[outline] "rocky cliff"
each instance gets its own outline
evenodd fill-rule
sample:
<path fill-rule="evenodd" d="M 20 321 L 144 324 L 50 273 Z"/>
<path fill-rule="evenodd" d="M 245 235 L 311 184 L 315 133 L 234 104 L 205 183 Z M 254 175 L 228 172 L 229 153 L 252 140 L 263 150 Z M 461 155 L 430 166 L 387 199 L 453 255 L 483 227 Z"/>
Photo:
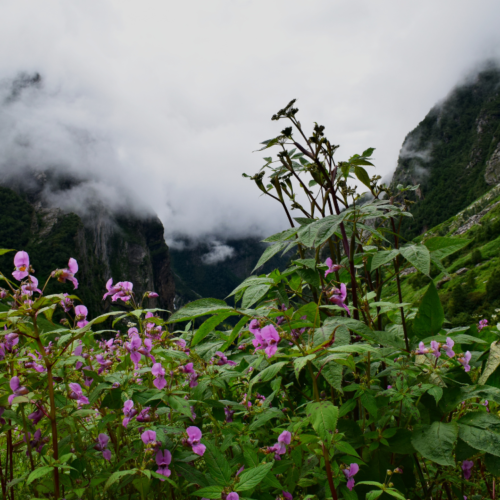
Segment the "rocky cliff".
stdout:
<path fill-rule="evenodd" d="M 0 247 L 28 250 L 39 281 L 43 284 L 53 269 L 66 267 L 69 256 L 76 258 L 79 264 L 78 279 L 81 287 L 75 292 L 95 315 L 110 307 L 110 303 L 102 301 L 106 281 L 111 277 L 116 281 L 125 280 L 133 282 L 136 295 L 139 301 L 145 291 L 156 291 L 159 295 L 158 299 L 149 299 L 148 307 L 157 307 L 173 311 L 175 291 L 174 279 L 170 266 L 169 250 L 164 239 L 164 229 L 158 217 L 148 216 L 141 218 L 128 214 L 114 214 L 100 204 L 88 207 L 84 215 L 78 215 L 47 204 L 40 194 L 44 179 L 42 175 L 35 184 L 31 183 L 29 190 L 19 189 L 19 185 L 0 188 Z M 72 293 L 72 286 L 51 281 L 45 293 L 66 292 Z M 12 253 L 0 257 L 0 270 L 8 274 L 12 268 Z"/>
<path fill-rule="evenodd" d="M 414 218 L 406 221 L 402 232 L 406 238 L 411 238 L 444 221 L 466 207 L 484 193 L 500 182 L 500 70 L 497 66 L 491 65 L 454 89 L 445 100 L 433 107 L 421 123 L 412 131 L 406 137 L 399 155 L 397 167 L 392 181 L 393 185 L 402 184 L 420 184 L 421 188 L 413 195 L 415 203 L 412 210 Z"/>

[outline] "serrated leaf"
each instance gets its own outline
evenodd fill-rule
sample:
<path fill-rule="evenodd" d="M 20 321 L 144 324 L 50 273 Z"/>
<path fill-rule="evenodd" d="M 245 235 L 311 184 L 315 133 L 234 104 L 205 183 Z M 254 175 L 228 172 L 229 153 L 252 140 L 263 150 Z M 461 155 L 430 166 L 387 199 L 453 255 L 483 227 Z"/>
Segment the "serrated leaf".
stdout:
<path fill-rule="evenodd" d="M 173 323 L 183 321 L 187 321 L 205 315 L 221 312 L 232 309 L 231 307 L 226 304 L 223 300 L 207 298 L 203 298 L 189 303 L 173 314 L 169 319 L 168 323 Z"/>
<path fill-rule="evenodd" d="M 339 413 L 338 408 L 328 401 L 317 402 L 309 403 L 306 408 L 306 413 L 314 429 L 325 444 L 329 444 L 331 441 L 335 432 Z"/>
<path fill-rule="evenodd" d="M 223 487 L 221 486 L 209 486 L 204 488 L 203 488 L 194 492 L 193 494 L 199 497 L 203 497 L 209 499 L 220 499 L 223 491 Z"/>
<path fill-rule="evenodd" d="M 249 308 L 257 302 L 259 301 L 266 295 L 270 288 L 270 284 L 262 284 L 260 285 L 253 285 L 246 289 L 243 295 L 242 300 L 242 308 L 246 309 Z"/>
<path fill-rule="evenodd" d="M 230 485 L 231 477 L 231 472 L 229 464 L 225 457 L 215 445 L 210 442 L 206 442 L 206 449 L 203 457 L 207 465 L 209 473 L 218 484 L 224 486 Z"/>
<path fill-rule="evenodd" d="M 266 249 L 260 258 L 256 265 L 252 271 L 252 273 L 257 269 L 263 265 L 274 256 L 287 245 L 283 243 L 276 243 L 266 248 Z"/>
<path fill-rule="evenodd" d="M 122 477 L 128 475 L 135 474 L 137 471 L 137 469 L 133 469 L 131 470 L 121 471 L 117 471 L 115 472 L 109 477 L 104 486 L 104 487 L 105 492 L 108 488 Z"/>
<path fill-rule="evenodd" d="M 275 462 L 270 462 L 256 467 L 252 469 L 246 471 L 241 474 L 239 483 L 235 486 L 235 491 L 245 491 L 250 490 L 256 487 L 267 475 L 271 469 Z"/>
<path fill-rule="evenodd" d="M 422 245 L 413 245 L 409 246 L 400 248 L 400 254 L 417 269 L 424 274 L 428 276 L 430 272 L 430 253 L 426 246 Z"/>
<path fill-rule="evenodd" d="M 456 422 L 445 423 L 443 422 L 434 422 L 430 425 L 425 425 L 414 431 L 411 441 L 415 449 L 424 457 L 443 466 L 455 466 L 455 461 L 453 455 L 453 450 L 458 437 L 458 426 Z"/>
<path fill-rule="evenodd" d="M 31 472 L 27 480 L 27 485 L 31 484 L 34 481 L 39 478 L 44 476 L 49 473 L 53 471 L 54 468 L 50 466 L 44 466 L 38 468 Z"/>
<path fill-rule="evenodd" d="M 413 330 L 418 338 L 424 338 L 430 335 L 435 335 L 440 331 L 444 321 L 444 311 L 436 288 L 433 282 L 431 281 L 423 297 L 413 324 Z"/>
<path fill-rule="evenodd" d="M 191 342 L 191 347 L 193 347 L 203 340 L 206 336 L 212 332 L 216 326 L 217 326 L 230 316 L 237 314 L 231 311 L 225 311 L 207 319 L 200 327 L 196 332 Z"/>
<path fill-rule="evenodd" d="M 488 359 L 485 367 L 479 379 L 478 384 L 482 385 L 486 384 L 487 380 L 488 380 L 489 376 L 493 374 L 500 364 L 500 345 L 498 341 L 496 341 L 491 344 Z"/>

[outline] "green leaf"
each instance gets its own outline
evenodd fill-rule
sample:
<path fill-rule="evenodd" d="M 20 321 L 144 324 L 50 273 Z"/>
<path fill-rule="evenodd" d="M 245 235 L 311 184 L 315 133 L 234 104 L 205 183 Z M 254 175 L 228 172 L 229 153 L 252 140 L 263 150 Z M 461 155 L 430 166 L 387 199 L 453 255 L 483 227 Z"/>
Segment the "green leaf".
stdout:
<path fill-rule="evenodd" d="M 168 396 L 168 401 L 172 409 L 177 411 L 187 417 L 191 419 L 192 415 L 189 402 L 183 398 L 175 395 Z"/>
<path fill-rule="evenodd" d="M 121 471 L 117 471 L 115 472 L 109 477 L 104 486 L 104 490 L 105 492 L 108 488 L 122 477 L 128 475 L 135 474 L 137 471 L 137 469 L 130 469 L 132 470 Z"/>
<path fill-rule="evenodd" d="M 173 323 L 193 319 L 202 316 L 216 313 L 232 309 L 232 308 L 223 301 L 218 299 L 204 298 L 189 303 L 173 314 L 169 319 L 168 323 Z"/>
<path fill-rule="evenodd" d="M 217 326 L 230 316 L 237 314 L 231 311 L 225 311 L 218 314 L 207 319 L 200 327 L 196 332 L 191 342 L 191 347 L 195 346 L 209 334 L 213 331 L 216 326 Z"/>
<path fill-rule="evenodd" d="M 284 243 L 277 243 L 267 247 L 252 271 L 253 274 L 253 272 L 264 264 L 279 252 L 283 249 L 285 248 L 286 244 Z"/>
<path fill-rule="evenodd" d="M 313 427 L 325 444 L 329 444 L 331 441 L 335 432 L 339 413 L 338 408 L 328 401 L 317 402 L 309 403 L 306 408 L 306 413 L 310 420 Z"/>
<path fill-rule="evenodd" d="M 0 256 L 12 251 L 15 251 L 12 249 L 0 249 Z"/>
<path fill-rule="evenodd" d="M 31 472 L 27 480 L 27 485 L 31 484 L 34 481 L 39 478 L 44 476 L 50 472 L 52 472 L 54 468 L 50 466 L 43 466 L 45 467 L 40 467 Z"/>
<path fill-rule="evenodd" d="M 500 457 L 500 419 L 491 413 L 481 412 L 472 412 L 461 418 L 458 423 L 459 433 L 459 437 L 470 446 L 478 450 Z"/>
<path fill-rule="evenodd" d="M 366 494 L 366 500 L 375 500 L 381 496 L 383 492 L 382 490 L 372 490 Z"/>
<path fill-rule="evenodd" d="M 248 321 L 248 317 L 244 316 L 238 321 L 238 322 L 234 328 L 233 329 L 228 339 L 224 345 L 220 348 L 221 352 L 224 352 L 231 346 L 238 336 L 241 330 L 245 325 Z"/>
<path fill-rule="evenodd" d="M 357 457 L 359 457 L 359 456 L 355 449 L 348 443 L 344 441 L 340 441 L 335 443 L 335 447 L 341 452 L 350 455 Z"/>
<path fill-rule="evenodd" d="M 417 451 L 424 457 L 443 466 L 455 466 L 455 461 L 453 455 L 454 446 L 458 436 L 458 426 L 456 422 L 447 423 L 439 422 L 434 422 L 430 425 L 425 425 L 416 430 L 412 437 L 412 444 Z"/>
<path fill-rule="evenodd" d="M 253 377 L 250 383 L 252 387 L 255 383 L 266 382 L 274 378 L 285 365 L 287 365 L 287 362 L 278 362 L 266 368 Z"/>
<path fill-rule="evenodd" d="M 427 276 L 429 275 L 430 271 L 430 253 L 428 249 L 423 245 L 411 245 L 400 249 L 400 254 L 418 270 Z"/>
<path fill-rule="evenodd" d="M 263 413 L 259 414 L 249 426 L 249 430 L 252 431 L 260 427 L 270 420 L 274 418 L 282 418 L 283 414 L 280 410 L 266 409 Z"/>
<path fill-rule="evenodd" d="M 242 308 L 246 309 L 251 307 L 254 304 L 260 300 L 266 295 L 270 288 L 270 284 L 264 284 L 262 285 L 257 285 L 251 286 L 245 290 L 242 300 Z"/>
<path fill-rule="evenodd" d="M 371 269 L 370 267 L 371 272 L 377 269 L 381 266 L 387 263 L 392 261 L 398 254 L 399 256 L 400 251 L 396 249 L 391 250 L 381 251 L 376 253 L 373 257 L 371 261 Z"/>
<path fill-rule="evenodd" d="M 435 386 L 430 389 L 427 392 L 435 398 L 436 402 L 436 404 L 438 404 L 443 395 L 443 391 L 442 387 L 436 386 Z"/>
<path fill-rule="evenodd" d="M 497 340 L 491 344 L 488 359 L 485 367 L 478 381 L 478 384 L 483 385 L 487 382 L 489 376 L 493 374 L 500 364 L 500 345 Z"/>
<path fill-rule="evenodd" d="M 445 318 L 443 308 L 436 288 L 433 282 L 431 282 L 428 287 L 423 297 L 413 324 L 413 330 L 417 337 L 422 338 L 428 337 L 430 335 L 436 335 L 441 329 Z"/>
<path fill-rule="evenodd" d="M 241 474 L 239 483 L 236 486 L 235 491 L 245 491 L 250 490 L 256 487 L 267 475 L 273 466 L 274 462 L 263 464 L 244 472 Z"/>
<path fill-rule="evenodd" d="M 371 185 L 370 178 L 368 174 L 364 168 L 360 166 L 355 166 L 354 169 L 355 174 L 358 179 L 366 186 L 371 190 Z"/>
<path fill-rule="evenodd" d="M 432 254 L 435 257 L 440 260 L 452 254 L 468 245 L 472 240 L 459 238 L 447 237 L 441 237 L 437 236 L 426 240 L 424 244 Z"/>
<path fill-rule="evenodd" d="M 226 486 L 230 484 L 231 480 L 231 472 L 229 464 L 225 457 L 215 445 L 210 442 L 205 442 L 206 450 L 203 457 L 204 458 L 211 476 L 219 485 Z"/>
<path fill-rule="evenodd" d="M 199 497 L 203 497 L 209 499 L 220 499 L 223 491 L 223 487 L 221 486 L 209 486 L 204 488 L 200 489 L 193 493 L 195 495 Z"/>
<path fill-rule="evenodd" d="M 293 363 L 296 376 L 296 377 L 298 381 L 299 375 L 301 370 L 306 366 L 307 362 L 313 360 L 316 356 L 316 354 L 312 354 L 294 359 Z"/>

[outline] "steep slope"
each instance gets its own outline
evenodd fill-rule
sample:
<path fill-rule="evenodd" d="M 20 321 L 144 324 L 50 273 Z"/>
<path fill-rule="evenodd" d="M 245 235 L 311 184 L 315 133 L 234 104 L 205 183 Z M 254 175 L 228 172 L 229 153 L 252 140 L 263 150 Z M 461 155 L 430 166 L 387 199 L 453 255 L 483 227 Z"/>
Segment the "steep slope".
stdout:
<path fill-rule="evenodd" d="M 0 244 L 1 248 L 25 249 L 30 255 L 32 265 L 42 286 L 53 269 L 66 267 L 69 256 L 76 258 L 80 268 L 77 276 L 81 287 L 75 292 L 94 315 L 102 312 L 109 304 L 102 301 L 106 281 L 111 277 L 116 281 L 127 280 L 134 282 L 134 290 L 139 301 L 145 291 L 156 291 L 159 295 L 158 299 L 151 299 L 148 305 L 173 310 L 175 289 L 168 248 L 164 239 L 164 229 L 159 219 L 153 217 L 140 219 L 136 217 L 112 214 L 102 207 L 95 206 L 85 218 L 72 213 L 65 213 L 61 209 L 47 206 L 33 193 L 16 192 L 6 187 L 0 187 Z M 73 288 L 70 284 L 57 284 L 52 281 L 47 288 L 46 293 L 72 292 Z M 0 269 L 7 274 L 13 267 L 11 253 L 0 257 Z"/>
<path fill-rule="evenodd" d="M 410 239 L 444 221 L 466 207 L 500 181 L 500 69 L 495 66 L 490 66 L 452 91 L 446 99 L 434 107 L 417 127 L 407 135 L 401 149 L 392 184 L 420 184 L 421 189 L 412 195 L 415 203 L 412 209 L 414 220 L 406 220 L 403 227 L 403 233 L 406 238 Z"/>
<path fill-rule="evenodd" d="M 415 241 L 422 241 L 435 236 L 442 236 L 467 239 L 470 243 L 461 250 L 445 259 L 444 263 L 448 272 L 447 276 L 434 267 L 431 272 L 432 278 L 438 289 L 448 321 L 454 326 L 476 323 L 482 318 L 496 324 L 500 318 L 500 184 L 499 184 L 455 216 L 419 236 Z M 418 304 L 430 281 L 426 276 L 416 272 L 415 268 L 410 268 L 402 281 L 403 302 Z M 397 301 L 396 284 L 392 283 L 386 292 L 388 300 Z"/>

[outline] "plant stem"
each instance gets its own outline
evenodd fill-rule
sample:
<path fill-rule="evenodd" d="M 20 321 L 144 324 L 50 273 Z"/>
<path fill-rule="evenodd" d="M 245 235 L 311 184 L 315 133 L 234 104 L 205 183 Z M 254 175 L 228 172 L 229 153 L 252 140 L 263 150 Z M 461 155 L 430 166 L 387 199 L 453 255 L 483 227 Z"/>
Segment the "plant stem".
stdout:
<path fill-rule="evenodd" d="M 34 468 L 34 463 L 33 459 L 31 446 L 30 439 L 27 429 L 25 414 L 24 408 L 24 404 L 21 404 L 21 411 L 23 423 L 23 428 L 27 445 L 28 453 L 30 461 L 31 469 L 33 471 L 35 467 Z"/>

